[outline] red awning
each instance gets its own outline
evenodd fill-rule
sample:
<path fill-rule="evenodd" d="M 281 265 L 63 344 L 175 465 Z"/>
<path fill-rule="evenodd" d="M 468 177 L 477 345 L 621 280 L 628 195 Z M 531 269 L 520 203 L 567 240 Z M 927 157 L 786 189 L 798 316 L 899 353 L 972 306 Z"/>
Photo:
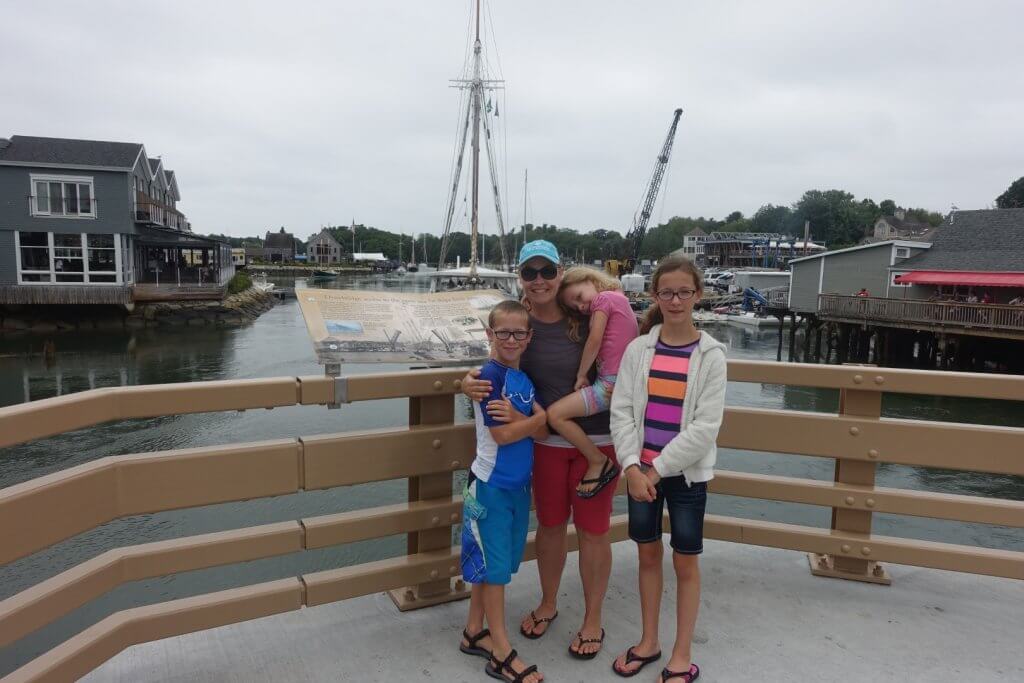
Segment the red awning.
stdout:
<path fill-rule="evenodd" d="M 964 271 L 915 271 L 899 275 L 895 279 L 895 284 L 948 285 L 1007 287 L 1024 287 L 1024 272 L 986 272 Z"/>

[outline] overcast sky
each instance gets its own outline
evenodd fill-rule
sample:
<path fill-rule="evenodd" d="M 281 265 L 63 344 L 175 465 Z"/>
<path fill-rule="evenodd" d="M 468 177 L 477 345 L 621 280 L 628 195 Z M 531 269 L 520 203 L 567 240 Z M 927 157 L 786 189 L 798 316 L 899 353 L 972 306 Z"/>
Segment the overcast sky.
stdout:
<path fill-rule="evenodd" d="M 1024 4 L 1018 0 L 730 2 L 726 0 L 488 0 L 498 55 L 507 89 L 500 105 L 502 172 L 507 168 L 510 223 L 523 222 L 523 169 L 529 168 L 530 221 L 582 229 L 628 228 L 676 106 L 684 109 L 672 162 L 652 223 L 677 215 L 722 217 L 734 209 L 750 214 L 764 203 L 790 204 L 807 188 L 843 188 L 858 196 L 939 210 L 985 208 L 1024 170 Z M 304 238 L 326 224 L 362 223 L 406 232 L 441 231 L 459 95 L 447 85 L 462 69 L 471 0 L 374 0 L 334 2 L 51 2 L 4 2 L 0 33 L 0 133 L 140 142 L 178 173 L 183 209 L 197 231 L 249 236 L 282 225 Z M 493 211 L 484 213 L 485 231 L 493 231 Z"/>

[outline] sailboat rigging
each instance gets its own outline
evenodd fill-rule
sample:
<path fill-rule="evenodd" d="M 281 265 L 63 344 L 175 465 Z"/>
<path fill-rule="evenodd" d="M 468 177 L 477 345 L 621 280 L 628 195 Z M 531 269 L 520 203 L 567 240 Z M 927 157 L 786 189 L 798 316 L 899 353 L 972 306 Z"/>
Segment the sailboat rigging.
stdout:
<path fill-rule="evenodd" d="M 451 80 L 452 87 L 468 92 L 464 114 L 460 115 L 460 127 L 456 159 L 453 169 L 438 262 L 439 271 L 444 268 L 445 260 L 452 241 L 451 236 L 452 223 L 457 203 L 467 140 L 471 149 L 471 211 L 470 260 L 462 281 L 464 286 L 476 288 L 484 285 L 484 273 L 490 278 L 491 272 L 483 268 L 478 255 L 481 129 L 483 133 L 483 145 L 486 150 L 497 224 L 502 267 L 507 270 L 509 262 L 505 241 L 505 232 L 492 131 L 492 117 L 497 115 L 497 108 L 492 106 L 490 93 L 504 89 L 504 80 L 487 78 L 480 34 L 481 13 L 479 0 L 475 1 L 475 32 L 473 46 L 471 71 L 463 78 Z M 492 271 L 507 276 L 511 274 L 506 271 Z M 495 285 L 491 281 L 487 286 Z"/>

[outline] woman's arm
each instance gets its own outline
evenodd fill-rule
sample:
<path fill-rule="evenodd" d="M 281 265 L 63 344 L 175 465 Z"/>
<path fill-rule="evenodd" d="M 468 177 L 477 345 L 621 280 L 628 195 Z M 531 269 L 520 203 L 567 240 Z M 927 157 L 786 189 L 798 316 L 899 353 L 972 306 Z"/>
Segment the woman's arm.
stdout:
<path fill-rule="evenodd" d="M 707 374 L 700 394 L 692 400 L 687 395 L 686 406 L 693 406 L 694 411 L 692 422 L 668 443 L 654 462 L 654 466 L 661 477 L 677 475 L 707 455 L 716 441 L 723 417 L 727 378 L 726 360 L 723 353 L 715 352 L 707 357 Z"/>
<path fill-rule="evenodd" d="M 531 436 L 546 424 L 547 418 L 545 410 L 541 409 L 528 418 L 497 426 L 488 427 L 495 442 L 499 445 L 503 445 L 515 442 Z"/>
<path fill-rule="evenodd" d="M 482 380 L 478 379 L 481 373 L 480 368 L 475 368 L 468 371 L 462 381 L 462 393 L 475 403 L 485 400 L 490 394 L 492 390 L 492 386 L 490 380 Z"/>
<path fill-rule="evenodd" d="M 609 315 L 603 311 L 594 311 L 591 317 L 589 325 L 589 333 L 585 343 L 577 373 L 577 378 L 574 390 L 578 390 L 588 384 L 587 379 L 590 369 L 597 359 Z"/>

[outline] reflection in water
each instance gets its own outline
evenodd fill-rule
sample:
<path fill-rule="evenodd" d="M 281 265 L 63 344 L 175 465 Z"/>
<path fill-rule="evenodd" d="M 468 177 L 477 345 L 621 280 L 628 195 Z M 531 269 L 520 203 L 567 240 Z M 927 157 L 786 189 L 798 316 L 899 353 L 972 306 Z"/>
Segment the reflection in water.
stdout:
<path fill-rule="evenodd" d="M 0 405 L 24 402 L 26 378 L 32 399 L 89 389 L 106 386 L 321 374 L 294 299 L 270 310 L 252 325 L 238 329 L 174 328 L 111 333 L 55 334 L 56 361 L 48 368 L 40 354 L 42 339 L 30 336 L 0 339 Z M 407 421 L 407 400 L 344 405 L 340 410 L 306 407 L 176 416 L 118 422 L 0 450 L 0 488 L 110 455 L 253 441 L 402 425 Z M 363 508 L 406 500 L 405 482 L 395 481 L 146 515 L 114 521 L 0 569 L 0 600 L 114 547 Z M 390 556 L 404 552 L 404 539 L 394 537 L 142 581 L 118 589 L 0 652 L 0 675 L 118 609 Z M 886 397 L 882 410 L 887 417 L 1024 426 L 1024 407 L 1020 403 L 897 395 Z M 883 465 L 879 469 L 879 485 L 1024 500 L 1024 481 L 1020 478 Z M 882 534 L 1024 550 L 1021 530 L 876 514 L 875 530 Z M 839 392 L 773 385 L 731 383 L 728 389 L 728 404 L 818 412 L 836 412 Z M 721 469 L 832 480 L 834 463 L 829 459 L 723 449 L 718 457 Z M 712 513 L 827 527 L 830 511 L 823 508 L 718 495 L 708 502 Z M 727 345 L 732 359 L 774 360 L 777 332 L 722 326 L 708 330 Z M 427 291 L 427 278 L 364 276 L 340 278 L 317 286 L 348 289 Z M 400 365 L 351 366 L 342 371 L 355 374 L 400 370 Z M 460 398 L 456 420 L 472 420 L 469 403 Z M 306 286 L 302 280 L 271 278 L 278 286 Z M 616 512 L 625 512 L 625 500 L 616 500 Z"/>

